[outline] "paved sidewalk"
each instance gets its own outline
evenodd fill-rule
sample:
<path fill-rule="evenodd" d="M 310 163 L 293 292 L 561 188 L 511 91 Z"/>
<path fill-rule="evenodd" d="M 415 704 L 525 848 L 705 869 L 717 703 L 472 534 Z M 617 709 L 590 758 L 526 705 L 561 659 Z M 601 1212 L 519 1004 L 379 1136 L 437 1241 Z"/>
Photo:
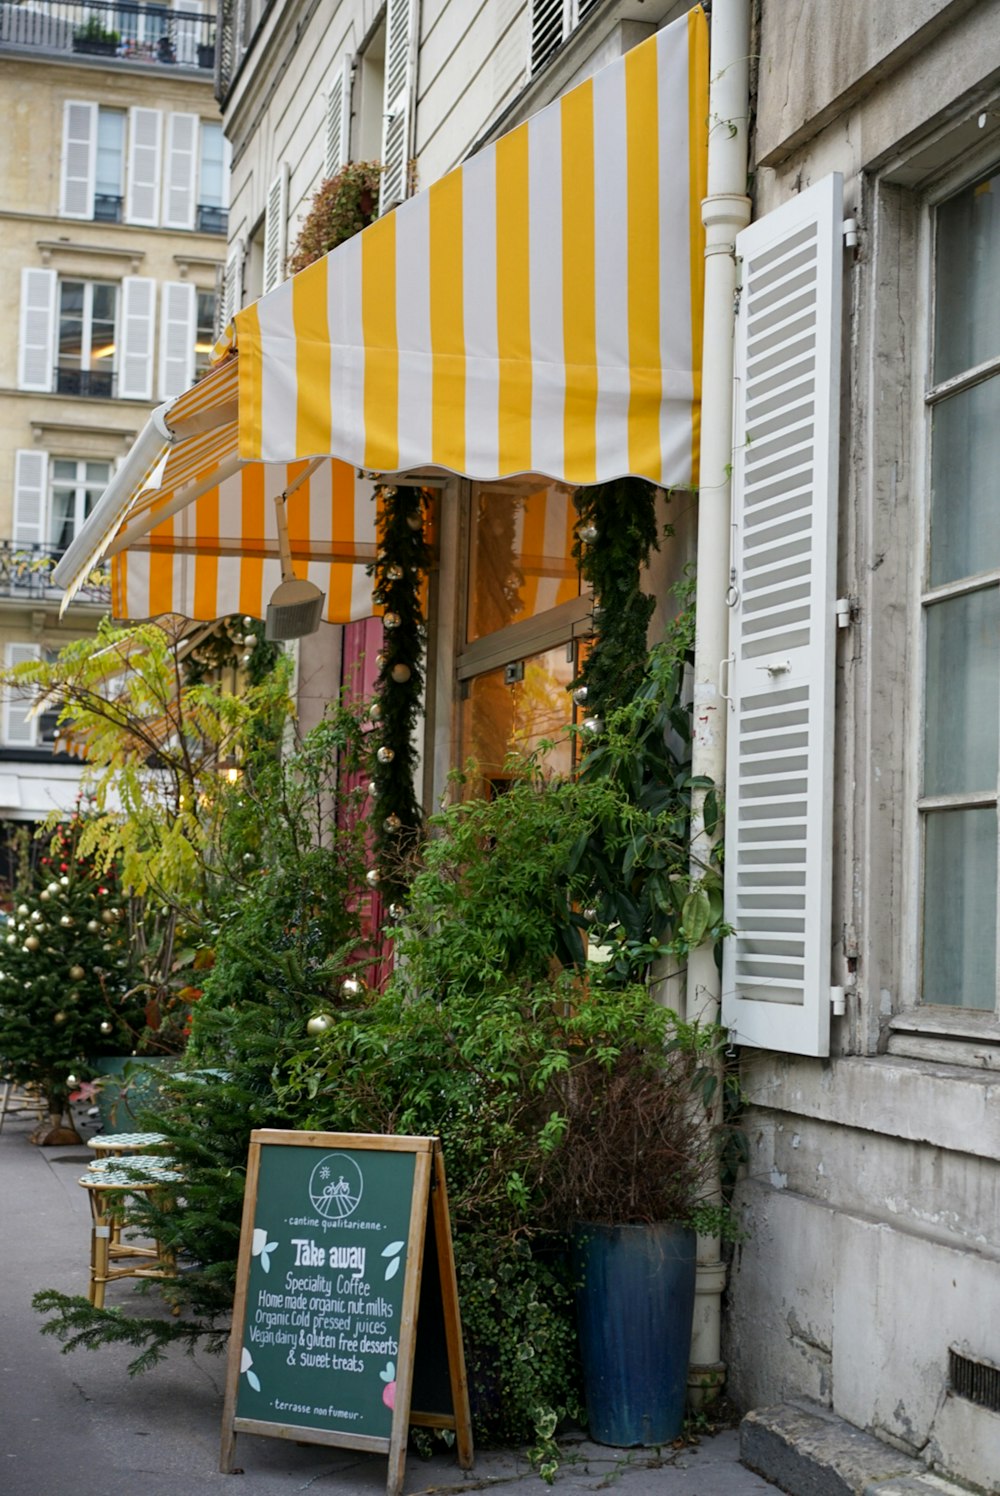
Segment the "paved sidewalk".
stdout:
<path fill-rule="evenodd" d="M 237 1441 L 238 1478 L 217 1472 L 224 1372 L 222 1357 L 176 1353 L 161 1367 L 134 1380 L 127 1375 L 128 1348 L 64 1354 L 58 1341 L 38 1334 L 42 1319 L 31 1309 L 31 1295 L 41 1287 L 85 1294 L 89 1253 L 89 1206 L 77 1181 L 91 1155 L 84 1145 L 42 1150 L 27 1143 L 30 1124 L 18 1116 L 6 1121 L 0 1142 L 0 1492 L 5 1496 L 56 1496 L 75 1487 L 100 1496 L 189 1496 L 226 1491 L 252 1496 L 308 1491 L 353 1496 L 382 1496 L 387 1464 L 382 1457 L 243 1435 Z M 568 1441 L 555 1489 L 567 1494 L 618 1487 L 623 1496 L 763 1496 L 777 1489 L 739 1465 L 737 1431 L 727 1431 L 679 1451 L 616 1451 L 584 1441 Z M 494 1486 L 540 1496 L 546 1487 L 517 1451 L 480 1451 L 474 1471 L 465 1476 L 450 1458 L 407 1456 L 406 1496 L 485 1490 Z M 128 1282 L 109 1287 L 108 1305 L 128 1306 L 132 1288 Z"/>

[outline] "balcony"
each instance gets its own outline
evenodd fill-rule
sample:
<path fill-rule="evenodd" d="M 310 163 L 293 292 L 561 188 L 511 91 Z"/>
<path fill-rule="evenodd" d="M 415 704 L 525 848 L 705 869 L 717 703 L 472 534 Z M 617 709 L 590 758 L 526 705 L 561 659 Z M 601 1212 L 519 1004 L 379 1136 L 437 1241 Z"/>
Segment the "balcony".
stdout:
<path fill-rule="evenodd" d="M 23 3 L 0 2 L 0 48 L 51 54 L 76 54 L 118 63 L 177 67 L 201 72 L 206 77 L 214 75 L 216 26 L 215 12 L 200 14 L 175 9 L 166 4 L 147 4 L 132 0 L 110 3 L 106 0 L 27 0 Z"/>
<path fill-rule="evenodd" d="M 114 398 L 115 392 L 116 376 L 110 369 L 82 370 L 78 368 L 67 368 L 57 367 L 55 371 L 55 392 L 59 394 L 104 399 Z"/>
<path fill-rule="evenodd" d="M 202 233 L 226 235 L 228 230 L 228 210 L 214 205 L 198 204 L 196 214 L 196 230 Z"/>
<path fill-rule="evenodd" d="M 0 598 L 20 603 L 41 602 L 54 602 L 62 598 L 62 589 L 51 584 L 51 573 L 64 553 L 63 548 L 3 540 L 0 543 Z M 108 607 L 110 603 L 110 579 L 107 571 L 95 568 L 77 595 L 76 601 Z"/>

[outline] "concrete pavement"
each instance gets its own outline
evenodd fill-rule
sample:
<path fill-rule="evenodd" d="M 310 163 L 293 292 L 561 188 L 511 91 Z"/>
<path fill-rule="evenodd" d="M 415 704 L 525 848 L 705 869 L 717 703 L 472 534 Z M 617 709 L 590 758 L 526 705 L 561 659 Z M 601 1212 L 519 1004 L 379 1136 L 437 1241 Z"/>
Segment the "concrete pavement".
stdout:
<path fill-rule="evenodd" d="M 353 1496 L 382 1496 L 387 1466 L 383 1457 L 242 1435 L 237 1442 L 238 1477 L 217 1472 L 225 1365 L 220 1357 L 174 1353 L 164 1365 L 136 1379 L 127 1375 L 128 1347 L 63 1354 L 60 1343 L 39 1333 L 41 1318 L 31 1307 L 31 1294 L 44 1287 L 85 1294 L 89 1256 L 89 1206 L 77 1181 L 91 1155 L 84 1145 L 41 1150 L 27 1142 L 32 1123 L 19 1116 L 6 1120 L 0 1145 L 0 1496 L 59 1496 L 75 1487 L 97 1496 L 191 1496 L 226 1491 L 251 1496 L 308 1491 Z M 579 1438 L 567 1440 L 555 1488 L 567 1494 L 619 1487 L 623 1496 L 765 1496 L 777 1489 L 739 1464 L 737 1431 L 728 1430 L 676 1451 L 614 1451 Z M 545 1486 L 519 1451 L 481 1451 L 467 1476 L 445 1455 L 426 1461 L 408 1454 L 405 1489 L 407 1496 L 442 1495 L 494 1488 L 540 1496 Z M 108 1306 L 135 1307 L 129 1281 L 108 1287 Z"/>

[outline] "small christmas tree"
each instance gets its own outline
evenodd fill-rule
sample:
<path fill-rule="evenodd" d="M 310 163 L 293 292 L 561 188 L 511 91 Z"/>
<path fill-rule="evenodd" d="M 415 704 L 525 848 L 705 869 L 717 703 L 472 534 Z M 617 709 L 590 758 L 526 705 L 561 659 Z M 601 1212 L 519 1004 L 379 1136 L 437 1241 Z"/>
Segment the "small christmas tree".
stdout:
<path fill-rule="evenodd" d="M 88 1056 L 131 1051 L 145 1020 L 142 1004 L 125 998 L 133 984 L 126 917 L 115 878 L 77 854 L 84 819 L 77 817 L 55 829 L 48 851 L 23 862 L 0 958 L 0 1051 L 8 1073 L 16 1080 L 37 1085 L 47 1101 L 51 1119 L 40 1127 L 32 1140 L 46 1143 L 78 1141 L 72 1127 L 63 1125 L 74 1072 L 84 1067 Z"/>

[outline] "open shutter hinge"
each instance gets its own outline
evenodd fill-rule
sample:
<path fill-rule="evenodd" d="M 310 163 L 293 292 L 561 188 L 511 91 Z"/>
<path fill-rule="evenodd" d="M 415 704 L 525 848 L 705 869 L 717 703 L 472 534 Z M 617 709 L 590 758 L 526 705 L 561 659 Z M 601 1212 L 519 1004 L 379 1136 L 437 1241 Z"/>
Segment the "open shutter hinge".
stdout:
<path fill-rule="evenodd" d="M 846 1012 L 846 1000 L 849 995 L 853 995 L 853 989 L 848 989 L 842 986 L 830 986 L 830 996 L 832 1015 L 836 1017 L 844 1016 Z"/>
<path fill-rule="evenodd" d="M 859 240 L 859 225 L 856 218 L 851 217 L 843 220 L 842 229 L 845 249 L 857 249 Z"/>
<path fill-rule="evenodd" d="M 848 595 L 837 598 L 835 605 L 835 616 L 838 629 L 846 628 L 857 622 L 860 616 L 860 601 L 856 596 Z"/>

